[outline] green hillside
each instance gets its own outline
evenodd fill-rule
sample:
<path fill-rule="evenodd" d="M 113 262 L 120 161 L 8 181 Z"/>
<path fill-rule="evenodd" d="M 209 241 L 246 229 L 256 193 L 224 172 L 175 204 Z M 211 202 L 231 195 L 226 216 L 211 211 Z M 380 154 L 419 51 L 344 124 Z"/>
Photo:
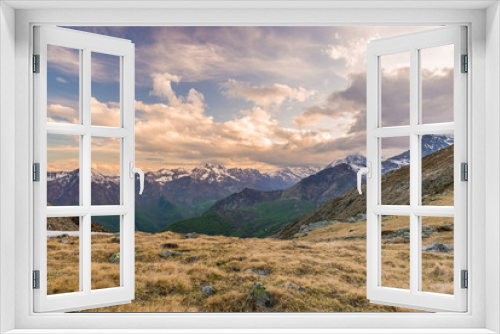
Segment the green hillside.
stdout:
<path fill-rule="evenodd" d="M 198 217 L 190 218 L 178 221 L 171 224 L 159 232 L 171 231 L 179 233 L 189 233 L 194 232 L 209 235 L 215 235 L 230 236 L 231 226 L 232 225 L 227 222 L 217 213 L 213 211 L 210 211 Z"/>
<path fill-rule="evenodd" d="M 306 212 L 312 211 L 315 207 L 314 202 L 292 199 L 281 199 L 273 201 L 267 202 L 257 204 L 251 207 L 243 207 L 233 210 L 210 211 L 198 217 L 176 221 L 165 228 L 160 232 L 171 231 L 179 233 L 187 233 L 194 232 L 204 234 L 243 237 L 267 237 L 276 231 L 282 226 L 296 217 Z"/>

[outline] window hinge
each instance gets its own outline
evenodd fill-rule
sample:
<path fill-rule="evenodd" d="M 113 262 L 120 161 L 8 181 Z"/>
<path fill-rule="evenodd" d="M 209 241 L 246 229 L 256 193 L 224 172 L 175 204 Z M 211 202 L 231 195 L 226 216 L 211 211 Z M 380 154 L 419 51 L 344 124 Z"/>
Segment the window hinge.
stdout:
<path fill-rule="evenodd" d="M 462 270 L 461 273 L 461 288 L 463 289 L 467 289 L 468 287 L 468 271 L 466 270 Z"/>
<path fill-rule="evenodd" d="M 40 271 L 38 270 L 34 270 L 33 273 L 33 278 L 32 276 L 33 282 L 33 286 L 32 284 L 33 289 L 40 289 Z"/>
<path fill-rule="evenodd" d="M 40 55 L 36 54 L 34 54 L 33 57 L 33 73 L 40 73 Z"/>
<path fill-rule="evenodd" d="M 461 73 L 468 73 L 468 55 L 463 54 L 462 56 L 461 54 Z"/>
<path fill-rule="evenodd" d="M 32 176 L 32 180 L 35 182 L 39 182 L 40 180 L 40 164 L 38 163 L 33 163 Z"/>
<path fill-rule="evenodd" d="M 461 181 L 468 181 L 468 164 L 466 163 L 461 163 Z"/>

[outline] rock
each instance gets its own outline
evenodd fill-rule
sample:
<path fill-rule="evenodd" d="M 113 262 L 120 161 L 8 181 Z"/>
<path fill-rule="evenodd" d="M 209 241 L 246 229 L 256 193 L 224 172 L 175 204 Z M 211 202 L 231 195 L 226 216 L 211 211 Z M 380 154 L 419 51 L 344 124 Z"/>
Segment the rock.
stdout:
<path fill-rule="evenodd" d="M 454 229 L 453 225 L 450 225 L 452 226 L 445 224 L 447 225 L 441 226 L 439 226 L 436 228 L 437 232 L 446 232 L 453 231 Z"/>
<path fill-rule="evenodd" d="M 113 254 L 112 254 L 109 259 L 109 262 L 112 263 L 120 263 L 120 253 L 118 252 Z"/>
<path fill-rule="evenodd" d="M 110 242 L 113 243 L 118 243 L 119 245 L 120 241 L 120 237 L 115 237 L 111 239 Z"/>
<path fill-rule="evenodd" d="M 339 223 L 339 221 L 337 220 L 322 220 L 324 221 L 319 221 L 306 225 L 301 225 L 297 234 L 296 232 L 297 237 L 303 236 L 307 235 L 307 233 L 313 230 L 321 227 L 333 225 Z"/>
<path fill-rule="evenodd" d="M 67 239 L 61 239 L 60 242 L 63 243 L 69 243 L 69 240 Z"/>
<path fill-rule="evenodd" d="M 295 290 L 301 292 L 305 292 L 306 290 L 306 289 L 300 286 L 295 285 L 290 283 L 286 284 L 281 286 L 281 287 L 294 289 Z"/>
<path fill-rule="evenodd" d="M 268 278 L 266 277 L 270 274 L 270 270 L 268 269 L 261 269 L 255 268 L 251 268 L 244 271 L 247 273 L 255 275 L 261 278 Z"/>
<path fill-rule="evenodd" d="M 209 296 L 215 294 L 216 291 L 212 287 L 207 285 L 208 286 L 205 286 L 201 288 L 201 292 L 205 294 L 207 296 Z"/>
<path fill-rule="evenodd" d="M 274 304 L 275 300 L 273 296 L 266 287 L 262 284 L 256 281 L 253 285 L 251 293 L 252 298 L 260 305 L 263 307 L 272 307 Z"/>
<path fill-rule="evenodd" d="M 179 245 L 175 243 L 165 243 L 160 245 L 161 248 L 166 248 L 175 249 L 179 247 Z"/>
<path fill-rule="evenodd" d="M 454 248 L 453 245 L 440 243 L 439 242 L 435 242 L 422 248 L 423 251 L 433 252 L 442 253 L 448 253 L 453 252 Z"/>
<path fill-rule="evenodd" d="M 198 256 L 191 256 L 187 258 L 187 262 L 189 263 L 197 261 L 199 258 Z"/>
<path fill-rule="evenodd" d="M 199 236 L 195 233 L 187 233 L 185 236 L 186 240 L 187 239 L 197 238 Z"/>
<path fill-rule="evenodd" d="M 182 255 L 182 253 L 173 251 L 166 250 L 160 253 L 161 258 L 162 257 L 167 258 L 171 257 L 180 256 Z"/>

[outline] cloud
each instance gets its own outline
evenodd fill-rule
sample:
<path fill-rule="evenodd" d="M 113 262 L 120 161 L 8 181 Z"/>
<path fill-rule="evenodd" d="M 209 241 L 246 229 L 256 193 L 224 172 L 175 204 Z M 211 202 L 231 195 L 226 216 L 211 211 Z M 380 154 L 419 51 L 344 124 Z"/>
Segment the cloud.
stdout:
<path fill-rule="evenodd" d="M 181 76 L 185 82 L 210 81 L 224 82 L 231 78 L 264 78 L 271 82 L 286 82 L 290 85 L 306 81 L 312 81 L 319 75 L 324 72 L 330 61 L 325 57 L 321 60 L 321 51 L 324 47 L 318 40 L 327 28 L 303 27 L 299 30 L 292 27 L 166 27 L 154 29 L 150 32 L 149 37 L 152 41 L 146 44 L 137 46 L 136 53 L 138 81 L 142 85 L 147 85 L 151 73 L 161 73 L 166 72 Z"/>
<path fill-rule="evenodd" d="M 266 86 L 252 86 L 247 83 L 237 81 L 233 79 L 230 79 L 226 82 L 219 85 L 224 89 L 223 94 L 228 97 L 233 98 L 242 98 L 248 101 L 254 102 L 255 104 L 268 109 L 273 105 L 278 109 L 285 100 L 303 102 L 318 92 L 315 90 L 308 90 L 302 87 L 294 88 L 287 85 L 275 83 L 274 85 Z"/>
<path fill-rule="evenodd" d="M 92 125 L 101 126 L 120 127 L 120 108 L 118 103 L 113 102 L 103 103 L 92 97 L 91 100 L 91 121 Z M 79 113 L 77 109 L 57 103 L 52 103 L 47 106 L 48 122 L 60 123 L 79 124 Z"/>
<path fill-rule="evenodd" d="M 76 78 L 77 82 L 80 74 L 80 50 L 64 47 L 49 45 L 47 51 L 48 70 L 72 78 Z M 91 56 L 91 71 L 92 81 L 105 83 L 114 82 L 119 82 L 120 78 L 120 61 L 118 56 L 104 54 L 93 52 Z M 55 80 L 62 82 L 61 80 L 68 80 L 59 77 Z"/>
<path fill-rule="evenodd" d="M 91 100 L 91 121 L 92 125 L 118 127 L 120 126 L 120 109 L 118 104 L 113 102 L 103 103 L 92 97 Z"/>
<path fill-rule="evenodd" d="M 366 72 L 349 74 L 350 84 L 346 89 L 332 92 L 322 103 L 308 107 L 298 116 L 293 119 L 293 123 L 300 128 L 318 126 L 326 118 L 338 122 L 344 122 L 348 120 L 349 125 L 343 136 L 330 141 L 325 141 L 312 148 L 316 152 L 333 152 L 341 150 L 350 151 L 364 151 L 366 143 Z M 422 117 L 424 123 L 433 123 L 453 120 L 453 68 L 437 68 L 429 69 L 423 68 L 422 73 Z M 409 125 L 409 67 L 394 67 L 391 71 L 382 71 L 382 126 L 388 126 Z M 408 145 L 399 141 L 386 141 L 386 149 L 390 150 L 401 149 L 408 150 Z"/>
<path fill-rule="evenodd" d="M 56 81 L 62 83 L 67 83 L 69 82 L 65 79 L 61 77 L 56 77 Z"/>
<path fill-rule="evenodd" d="M 172 83 L 181 79 L 167 74 L 153 75 L 155 84 L 151 92 L 156 95 L 165 97 L 168 103 L 145 103 L 141 101 L 136 101 L 136 109 L 139 113 L 136 122 L 136 152 L 138 163 L 144 162 L 146 169 L 165 167 L 169 164 L 178 165 L 196 165 L 203 161 L 217 161 L 229 166 L 238 166 L 241 161 L 266 168 L 289 165 L 300 165 L 304 161 L 297 161 L 297 154 L 307 155 L 307 162 L 325 160 L 325 155 L 316 157 L 314 152 L 308 153 L 310 148 L 329 137 L 329 131 L 289 128 L 282 126 L 264 106 L 256 105 L 250 109 L 240 110 L 232 120 L 217 122 L 205 112 L 204 95 L 192 88 L 186 96 L 178 96 L 172 87 Z M 289 94 L 296 94 L 294 98 L 303 99 L 303 91 L 286 88 Z M 279 99 L 272 102 L 281 103 Z M 278 85 L 278 90 L 283 88 Z"/>
<path fill-rule="evenodd" d="M 172 88 L 172 82 L 178 83 L 181 79 L 181 77 L 174 75 L 170 74 L 166 72 L 161 74 L 157 73 L 151 75 L 153 82 L 153 89 L 149 95 L 153 95 L 162 98 L 166 98 L 170 103 L 175 105 L 179 103 L 179 102 Z"/>

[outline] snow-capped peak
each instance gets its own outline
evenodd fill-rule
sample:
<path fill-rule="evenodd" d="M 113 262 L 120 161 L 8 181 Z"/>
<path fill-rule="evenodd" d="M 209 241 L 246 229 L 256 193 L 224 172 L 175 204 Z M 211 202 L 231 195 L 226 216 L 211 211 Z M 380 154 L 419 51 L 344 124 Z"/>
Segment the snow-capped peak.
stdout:
<path fill-rule="evenodd" d="M 331 163 L 325 167 L 325 169 L 332 168 L 341 164 L 347 164 L 356 172 L 361 168 L 366 166 L 366 157 L 363 155 L 359 153 L 354 153 L 356 154 L 350 155 L 342 159 L 339 159 Z"/>

